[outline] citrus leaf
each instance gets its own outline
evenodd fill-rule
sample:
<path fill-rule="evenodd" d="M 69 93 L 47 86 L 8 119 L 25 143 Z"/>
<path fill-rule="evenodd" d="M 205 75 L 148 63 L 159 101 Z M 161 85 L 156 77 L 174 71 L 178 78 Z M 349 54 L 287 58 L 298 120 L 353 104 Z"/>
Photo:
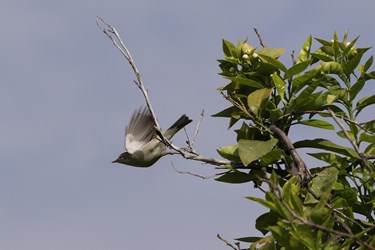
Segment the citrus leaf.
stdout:
<path fill-rule="evenodd" d="M 289 78 L 302 72 L 310 65 L 312 61 L 310 60 L 306 61 L 304 61 L 296 64 L 294 65 L 285 72 L 284 78 Z"/>
<path fill-rule="evenodd" d="M 280 96 L 281 100 L 285 103 L 286 103 L 286 101 L 284 97 L 285 94 L 286 84 L 282 78 L 281 80 L 281 78 L 277 73 L 273 73 L 272 75 L 272 79 L 275 85 L 277 91 Z"/>
<path fill-rule="evenodd" d="M 262 61 L 266 62 L 267 63 L 272 65 L 278 69 L 284 72 L 288 71 L 287 70 L 286 66 L 278 60 L 272 57 L 264 55 L 259 54 L 258 56 L 262 59 Z"/>
<path fill-rule="evenodd" d="M 294 142 L 294 147 L 297 148 L 313 148 L 322 149 L 338 153 L 344 155 L 352 157 L 357 159 L 361 159 L 361 158 L 353 149 L 341 146 L 334 143 L 328 140 L 319 138 L 320 139 L 306 140 L 299 141 L 295 143 Z"/>
<path fill-rule="evenodd" d="M 241 172 L 230 172 L 225 174 L 220 177 L 215 179 L 217 181 L 223 182 L 227 183 L 238 184 L 249 182 L 253 180 L 253 176 L 252 175 Z"/>
<path fill-rule="evenodd" d="M 273 88 L 262 88 L 264 89 L 260 89 L 256 90 L 248 95 L 247 102 L 248 100 L 248 105 L 250 109 L 253 113 L 257 115 L 258 113 L 259 108 L 263 101 L 268 98 L 271 94 L 273 90 Z"/>
<path fill-rule="evenodd" d="M 249 165 L 252 162 L 259 159 L 271 151 L 278 141 L 277 139 L 271 139 L 267 141 L 251 140 L 243 140 L 243 139 L 238 142 L 238 153 L 240 158 L 242 162 L 245 166 Z"/>
<path fill-rule="evenodd" d="M 301 49 L 297 59 L 297 63 L 296 65 L 306 61 L 308 61 L 310 55 L 310 51 L 312 42 L 312 36 L 310 35 L 304 43 Z"/>
<path fill-rule="evenodd" d="M 238 145 L 233 145 L 229 146 L 226 146 L 217 148 L 217 152 L 224 158 L 233 161 L 237 161 L 239 160 L 238 151 Z"/>
<path fill-rule="evenodd" d="M 316 120 L 312 119 L 310 120 L 303 120 L 299 122 L 301 124 L 314 127 L 323 128 L 321 129 L 335 130 L 335 127 L 331 124 L 328 122 L 321 120 Z"/>
<path fill-rule="evenodd" d="M 274 58 L 275 59 L 281 56 L 285 51 L 285 49 L 283 48 L 262 48 L 262 49 L 257 51 L 256 53 L 259 55 L 263 55 Z"/>

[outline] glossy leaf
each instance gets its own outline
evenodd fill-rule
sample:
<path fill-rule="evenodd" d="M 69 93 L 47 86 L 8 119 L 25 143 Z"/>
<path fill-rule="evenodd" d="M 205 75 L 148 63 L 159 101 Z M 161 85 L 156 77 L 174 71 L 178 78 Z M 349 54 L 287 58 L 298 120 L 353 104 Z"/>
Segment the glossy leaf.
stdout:
<path fill-rule="evenodd" d="M 239 161 L 238 149 L 238 145 L 232 145 L 230 146 L 226 146 L 217 148 L 217 152 L 224 158 L 233 161 Z"/>
<path fill-rule="evenodd" d="M 281 99 L 285 104 L 286 102 L 286 101 L 284 97 L 285 94 L 286 84 L 282 78 L 281 80 L 281 78 L 277 73 L 273 73 L 272 75 L 272 79 L 275 85 L 277 91 Z"/>
<path fill-rule="evenodd" d="M 375 104 L 375 95 L 371 96 L 369 96 L 365 97 L 358 101 L 356 108 L 357 114 L 361 112 L 363 108 L 364 108 L 373 104 Z"/>
<path fill-rule="evenodd" d="M 301 124 L 314 127 L 323 128 L 321 129 L 335 130 L 335 127 L 331 124 L 328 122 L 321 120 L 316 120 L 312 119 L 310 120 L 303 120 L 299 122 Z"/>
<path fill-rule="evenodd" d="M 263 48 L 255 52 L 259 55 L 263 55 L 276 59 L 282 55 L 285 51 L 285 49 L 283 48 Z"/>
<path fill-rule="evenodd" d="M 272 65 L 278 69 L 284 72 L 288 71 L 287 70 L 286 66 L 278 60 L 273 58 L 273 57 L 268 56 L 260 54 L 259 53 L 259 58 L 260 58 L 265 62 Z"/>
<path fill-rule="evenodd" d="M 254 114 L 258 115 L 258 111 L 262 103 L 266 98 L 267 100 L 272 93 L 273 89 L 274 88 L 264 88 L 255 91 L 249 94 L 247 99 L 248 105 L 250 109 Z"/>
<path fill-rule="evenodd" d="M 232 43 L 228 41 L 223 39 L 222 41 L 222 45 L 225 56 L 230 57 L 236 57 L 236 48 Z"/>
<path fill-rule="evenodd" d="M 233 116 L 233 114 L 237 114 L 241 112 L 237 107 L 233 106 L 230 107 L 217 113 L 211 116 L 214 117 L 224 117 L 229 118 Z"/>
<path fill-rule="evenodd" d="M 315 77 L 320 71 L 321 66 L 319 66 L 315 68 L 298 77 L 294 78 L 292 82 L 293 82 L 293 88 L 299 87 L 301 85 L 307 82 Z M 295 92 L 294 90 L 293 92 Z"/>
<path fill-rule="evenodd" d="M 245 166 L 249 165 L 252 162 L 259 159 L 271 151 L 278 141 L 277 139 L 271 139 L 267 141 L 251 140 L 240 140 L 238 143 L 238 153 L 241 160 L 244 165 Z"/>
<path fill-rule="evenodd" d="M 294 143 L 294 147 L 297 148 L 315 148 L 319 149 L 328 150 L 334 152 L 351 157 L 358 159 L 361 159 L 359 155 L 351 148 L 344 147 L 334 143 L 329 140 L 323 139 L 315 139 L 311 140 L 304 140 Z"/>
<path fill-rule="evenodd" d="M 304 43 L 300 51 L 297 59 L 297 63 L 296 65 L 300 64 L 309 60 L 310 53 L 312 42 L 312 36 L 310 35 Z"/>
<path fill-rule="evenodd" d="M 289 78 L 302 72 L 310 65 L 312 61 L 310 60 L 306 61 L 304 61 L 296 64 L 289 68 L 285 73 L 284 78 Z"/>
<path fill-rule="evenodd" d="M 216 180 L 222 182 L 235 184 L 239 184 L 249 182 L 253 180 L 254 179 L 252 175 L 237 171 L 235 172 L 230 172 L 225 174 L 220 177 L 215 179 Z"/>
<path fill-rule="evenodd" d="M 351 87 L 349 91 L 350 99 L 351 101 L 354 100 L 354 99 L 363 88 L 365 84 L 365 79 L 362 78 L 360 79 Z"/>

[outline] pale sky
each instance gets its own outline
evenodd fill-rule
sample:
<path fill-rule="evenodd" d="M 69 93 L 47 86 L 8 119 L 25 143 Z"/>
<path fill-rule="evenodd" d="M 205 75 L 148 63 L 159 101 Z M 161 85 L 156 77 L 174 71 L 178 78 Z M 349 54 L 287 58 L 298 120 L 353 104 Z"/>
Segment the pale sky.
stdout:
<path fill-rule="evenodd" d="M 250 44 L 260 47 L 252 28 L 258 28 L 267 46 L 287 48 L 282 60 L 289 66 L 292 49 L 298 52 L 309 34 L 330 40 L 335 30 L 342 36 L 348 28 L 351 39 L 360 34 L 359 45 L 364 47 L 375 46 L 375 35 L 373 31 L 375 2 L 342 0 L 326 1 L 247 1 L 197 0 L 183 1 L 161 0 L 90 1 L 2 0 L 0 11 L 1 28 L 0 57 L 0 77 L 1 81 L 0 102 L 0 250 L 109 250 L 142 249 L 184 250 L 199 249 L 230 249 L 216 237 L 217 233 L 233 243 L 232 238 L 262 235 L 255 228 L 255 219 L 267 210 L 243 197 L 260 194 L 251 184 L 231 185 L 177 173 L 171 166 L 172 161 L 178 170 L 204 175 L 212 175 L 218 172 L 211 166 L 185 160 L 177 156 L 167 156 L 150 168 L 143 169 L 110 163 L 123 151 L 124 129 L 133 111 L 145 102 L 133 82 L 134 76 L 128 64 L 96 25 L 96 16 L 100 15 L 117 28 L 134 57 L 149 91 L 156 112 L 163 128 L 167 128 L 184 112 L 195 121 L 187 129 L 193 134 L 201 109 L 205 109 L 205 117 L 201 125 L 196 147 L 201 154 L 218 158 L 216 147 L 235 144 L 234 130 L 227 131 L 227 120 L 209 116 L 229 106 L 216 90 L 227 82 L 218 75 L 219 68 L 216 60 L 222 58 L 221 38 L 234 42 L 248 38 Z M 184 146 L 184 134 L 180 133 L 174 140 L 176 145 Z M 295 130 L 294 138 L 306 135 L 306 130 Z M 372 85 L 367 94 L 373 94 L 375 89 Z"/>

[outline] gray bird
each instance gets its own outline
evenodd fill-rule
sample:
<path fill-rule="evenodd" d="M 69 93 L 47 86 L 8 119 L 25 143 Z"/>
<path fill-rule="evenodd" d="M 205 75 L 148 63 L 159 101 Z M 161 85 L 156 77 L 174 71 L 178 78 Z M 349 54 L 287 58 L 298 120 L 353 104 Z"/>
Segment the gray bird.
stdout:
<path fill-rule="evenodd" d="M 139 167 L 149 167 L 152 165 L 164 155 L 169 154 L 166 150 L 166 145 L 160 139 L 156 132 L 154 120 L 148 108 L 146 107 L 141 107 L 133 113 L 129 124 L 125 130 L 125 152 L 120 155 L 113 163 L 119 163 Z M 163 133 L 164 137 L 169 140 L 180 130 L 192 121 L 186 115 L 182 115 L 172 126 Z"/>

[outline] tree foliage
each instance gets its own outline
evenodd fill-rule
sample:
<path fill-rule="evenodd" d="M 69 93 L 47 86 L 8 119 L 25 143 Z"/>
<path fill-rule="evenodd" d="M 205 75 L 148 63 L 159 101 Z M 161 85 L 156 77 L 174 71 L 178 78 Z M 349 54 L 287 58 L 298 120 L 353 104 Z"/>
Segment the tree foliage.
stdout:
<path fill-rule="evenodd" d="M 347 32 L 341 40 L 335 32 L 332 40 L 308 37 L 296 58 L 292 55 L 292 66 L 288 67 L 278 58 L 286 51 L 280 48 L 272 48 L 264 47 L 257 49 L 245 41 L 238 41 L 237 45 L 225 40 L 222 41 L 224 55 L 224 59 L 218 60 L 222 76 L 230 82 L 218 90 L 231 105 L 213 116 L 230 118 L 229 127 L 241 121 L 240 128 L 236 130 L 236 144 L 217 148 L 218 153 L 229 161 L 242 163 L 239 167 L 229 166 L 226 172 L 216 180 L 229 183 L 240 183 L 251 182 L 264 191 L 264 198 L 245 197 L 269 209 L 268 212 L 258 217 L 256 221 L 256 227 L 265 237 L 244 237 L 236 240 L 250 243 L 250 249 L 375 249 L 375 216 L 374 212 L 375 198 L 374 180 L 375 136 L 375 120 L 359 122 L 362 112 L 370 110 L 375 102 L 375 95 L 363 96 L 365 84 L 375 84 L 371 80 L 375 79 L 375 71 L 370 70 L 374 58 L 363 59 L 369 48 L 359 48 L 356 44 L 358 37 L 349 42 Z M 314 139 L 305 139 L 292 143 L 288 136 L 298 124 L 331 131 L 337 130 L 337 139 L 320 138 L 319 133 L 309 134 Z M 313 149 L 309 155 L 323 162 L 322 166 L 308 166 L 299 154 L 299 148 L 308 148 Z M 339 143 L 343 137 L 347 143 Z M 313 41 L 317 48 L 312 50 Z"/>

